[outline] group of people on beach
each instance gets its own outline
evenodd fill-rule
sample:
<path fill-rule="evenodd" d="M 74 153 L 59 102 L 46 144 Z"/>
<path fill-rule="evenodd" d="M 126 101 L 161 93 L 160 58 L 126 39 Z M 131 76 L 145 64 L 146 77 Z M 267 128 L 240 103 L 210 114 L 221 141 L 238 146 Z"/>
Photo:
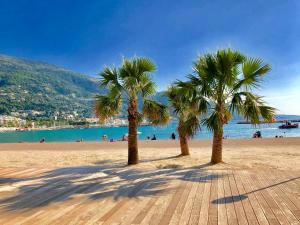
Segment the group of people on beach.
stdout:
<path fill-rule="evenodd" d="M 108 135 L 104 134 L 103 136 L 102 134 L 101 140 L 105 142 L 109 142 L 124 141 L 128 141 L 128 134 L 124 134 L 121 139 L 117 140 L 112 138 L 110 139 L 109 140 Z M 262 136 L 261 131 L 257 131 L 253 134 L 252 138 L 262 138 Z M 147 135 L 147 140 L 157 140 L 157 138 L 155 134 L 154 133 L 152 137 L 148 136 Z M 176 140 L 176 134 L 174 132 L 170 135 L 170 139 L 172 140 Z M 45 143 L 47 139 L 43 138 L 38 142 L 43 143 Z M 281 135 L 276 135 L 275 138 L 283 138 L 283 136 Z M 76 142 L 83 142 L 83 140 L 82 138 L 75 141 Z M 223 137 L 223 139 L 227 139 L 227 137 Z"/>
<path fill-rule="evenodd" d="M 102 134 L 101 140 L 105 142 L 125 141 L 128 141 L 128 134 L 124 134 L 121 139 L 117 140 L 113 139 L 114 138 L 109 139 L 108 136 L 109 135 L 104 134 L 103 136 Z M 252 138 L 262 138 L 262 136 L 261 131 L 257 130 L 253 135 Z M 147 135 L 147 140 L 157 140 L 157 138 L 155 134 L 154 133 L 152 137 L 148 136 Z M 170 139 L 172 140 L 176 140 L 176 134 L 174 132 L 170 135 Z M 38 142 L 43 143 L 45 143 L 47 139 L 43 138 Z M 283 138 L 283 135 L 276 135 L 275 138 Z M 83 140 L 82 138 L 75 141 L 76 142 L 83 142 Z M 227 139 L 227 137 L 223 137 L 223 139 Z"/>
<path fill-rule="evenodd" d="M 128 141 L 128 134 L 124 134 L 121 139 L 117 140 L 112 138 L 110 139 L 109 140 L 108 135 L 104 134 L 103 136 L 102 134 L 101 140 L 105 142 L 109 142 L 122 141 Z M 148 136 L 147 135 L 147 140 L 157 140 L 157 138 L 155 134 L 154 133 L 152 137 Z M 176 134 L 173 132 L 170 137 L 172 140 L 176 140 Z"/>

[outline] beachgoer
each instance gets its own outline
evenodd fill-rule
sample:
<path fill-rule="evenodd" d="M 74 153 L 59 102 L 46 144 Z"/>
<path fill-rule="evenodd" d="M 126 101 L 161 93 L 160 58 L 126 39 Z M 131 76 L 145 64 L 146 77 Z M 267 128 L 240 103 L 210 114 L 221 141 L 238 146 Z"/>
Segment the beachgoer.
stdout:
<path fill-rule="evenodd" d="M 108 136 L 107 135 L 103 135 L 102 137 L 102 141 L 107 141 L 108 140 Z"/>
<path fill-rule="evenodd" d="M 257 131 L 257 136 L 258 138 L 262 138 L 261 132 L 259 131 Z"/>
<path fill-rule="evenodd" d="M 124 134 L 122 137 L 122 141 L 128 141 L 128 135 Z"/>
<path fill-rule="evenodd" d="M 174 132 L 171 134 L 171 139 L 174 140 L 176 139 L 176 136 Z"/>
<path fill-rule="evenodd" d="M 44 143 L 45 142 L 45 138 L 42 138 L 40 141 L 40 143 Z"/>
<path fill-rule="evenodd" d="M 155 133 L 151 139 L 152 140 L 157 140 L 157 139 L 155 135 Z"/>
<path fill-rule="evenodd" d="M 150 136 L 147 136 L 147 140 L 150 140 Z"/>

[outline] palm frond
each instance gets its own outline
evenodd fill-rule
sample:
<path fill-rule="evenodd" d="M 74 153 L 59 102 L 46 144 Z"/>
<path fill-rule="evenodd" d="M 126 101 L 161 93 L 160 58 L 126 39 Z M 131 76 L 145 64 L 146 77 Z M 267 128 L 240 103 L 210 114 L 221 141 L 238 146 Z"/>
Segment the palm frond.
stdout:
<path fill-rule="evenodd" d="M 106 66 L 100 74 L 100 85 L 101 87 L 106 86 L 104 87 L 111 85 L 118 86 L 120 85 L 119 80 L 119 76 L 118 69 L 114 67 L 111 68 L 107 67 Z"/>
<path fill-rule="evenodd" d="M 221 131 L 223 127 L 223 123 L 222 120 L 223 120 L 222 115 L 219 111 L 214 110 L 207 118 L 202 119 L 201 124 L 206 126 L 207 127 L 209 131 Z"/>
<path fill-rule="evenodd" d="M 147 73 L 154 72 L 156 69 L 156 67 L 154 63 L 150 59 L 142 57 L 137 58 L 133 59 L 133 63 L 135 68 L 136 68 L 137 74 L 140 76 L 145 73 Z"/>
<path fill-rule="evenodd" d="M 167 96 L 169 100 L 169 102 L 174 110 L 174 113 L 178 115 L 181 115 L 188 111 L 189 109 L 192 105 L 192 101 L 193 101 L 191 93 L 192 89 L 186 88 L 185 84 L 182 82 L 183 83 L 178 83 L 181 81 L 179 81 L 175 83 L 176 85 L 171 85 L 165 93 L 165 96 Z"/>
<path fill-rule="evenodd" d="M 264 64 L 262 60 L 260 59 L 252 58 L 248 58 L 242 65 L 243 78 L 237 83 L 234 89 L 237 90 L 242 87 L 248 88 L 252 88 L 252 87 L 256 88 L 260 87 L 260 85 L 262 81 L 261 77 L 271 70 L 271 68 L 269 64 Z"/>
<path fill-rule="evenodd" d="M 120 110 L 122 104 L 122 100 L 121 95 L 116 96 L 106 95 L 98 95 L 94 98 L 96 98 L 95 105 L 95 113 L 96 115 L 99 119 L 101 123 L 104 123 L 106 119 L 107 119 L 118 114 Z"/>
<path fill-rule="evenodd" d="M 132 76 L 127 76 L 127 77 L 123 79 L 123 85 L 124 87 L 131 96 L 137 95 L 137 93 L 139 89 L 138 87 L 139 87 L 138 81 L 137 81 L 136 77 Z"/>
<path fill-rule="evenodd" d="M 241 92 L 235 93 L 230 103 L 229 109 L 233 112 L 237 112 L 239 115 L 243 115 L 246 119 L 250 121 L 254 124 L 258 124 L 260 121 L 260 117 L 262 117 L 265 121 L 269 122 L 273 120 L 274 118 L 276 109 L 272 107 L 266 105 L 266 104 L 262 99 L 262 97 L 254 94 L 250 92 L 244 91 L 245 92 Z"/>
<path fill-rule="evenodd" d="M 242 115 L 244 109 L 243 106 L 244 103 L 243 98 L 244 97 L 242 93 L 235 93 L 232 98 L 230 103 L 229 104 L 229 110 L 233 113 L 235 112 L 239 114 L 237 115 Z"/>
<path fill-rule="evenodd" d="M 260 114 L 263 119 L 267 122 L 273 122 L 275 118 L 276 110 L 275 108 L 268 106 L 264 105 L 260 105 L 259 107 L 260 111 Z"/>
<path fill-rule="evenodd" d="M 143 114 L 139 112 L 137 112 L 137 116 L 138 124 L 142 123 L 144 118 Z"/>
<path fill-rule="evenodd" d="M 139 87 L 141 94 L 142 92 L 142 97 L 147 97 L 152 95 L 155 94 L 156 90 L 156 85 L 149 75 L 147 74 L 143 74 L 140 78 L 139 83 Z"/>
<path fill-rule="evenodd" d="M 189 114 L 185 121 L 182 121 L 182 127 L 185 135 L 189 137 L 194 137 L 196 134 L 200 129 L 200 124 L 201 122 L 198 116 L 194 114 Z"/>
<path fill-rule="evenodd" d="M 150 73 L 155 71 L 156 70 L 156 66 L 155 65 L 150 59 L 142 57 L 137 57 L 130 59 L 124 58 L 123 61 L 122 65 L 119 71 L 120 77 L 123 81 L 123 85 L 126 90 L 128 91 L 129 95 L 133 96 L 137 96 L 140 92 L 144 98 L 145 97 L 155 94 L 155 84 L 151 78 Z"/>
<path fill-rule="evenodd" d="M 168 123 L 170 118 L 167 106 L 164 105 L 152 100 L 148 99 L 144 99 L 142 113 L 143 111 L 144 116 L 150 120 L 154 125 L 164 125 Z"/>
<path fill-rule="evenodd" d="M 125 58 L 124 57 L 122 66 L 120 70 L 120 75 L 122 78 L 131 77 L 129 76 L 134 77 L 139 80 L 139 77 L 143 75 L 145 73 L 150 73 L 155 71 L 156 70 L 156 66 L 155 65 L 150 59 L 142 57 L 137 57 L 130 59 Z"/>

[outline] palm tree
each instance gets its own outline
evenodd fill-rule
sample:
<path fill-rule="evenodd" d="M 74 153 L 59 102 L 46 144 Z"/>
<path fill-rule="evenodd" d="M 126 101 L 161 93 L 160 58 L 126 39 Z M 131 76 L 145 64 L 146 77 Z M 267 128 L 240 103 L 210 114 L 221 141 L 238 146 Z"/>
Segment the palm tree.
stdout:
<path fill-rule="evenodd" d="M 206 106 L 210 108 L 208 116 L 202 122 L 209 130 L 213 131 L 213 141 L 211 163 L 217 163 L 222 162 L 222 148 L 223 130 L 224 124 L 228 123 L 234 112 L 242 116 L 253 124 L 258 124 L 262 117 L 267 123 L 273 120 L 275 113 L 275 109 L 266 105 L 261 96 L 252 93 L 254 89 L 260 87 L 263 75 L 270 71 L 270 65 L 263 63 L 262 59 L 252 58 L 247 58 L 239 52 L 229 49 L 223 50 L 223 49 L 214 54 L 206 54 L 198 58 L 193 67 L 194 74 L 189 76 L 191 83 L 197 91 L 199 95 L 207 99 Z"/>
<path fill-rule="evenodd" d="M 155 93 L 155 84 L 152 80 L 150 74 L 156 70 L 155 64 L 150 60 L 146 58 L 134 58 L 132 59 L 124 59 L 120 68 L 112 67 L 113 68 L 105 67 L 101 74 L 100 87 L 108 90 L 106 95 L 100 95 L 96 96 L 95 111 L 101 122 L 116 115 L 120 112 L 123 102 L 127 102 L 128 125 L 128 165 L 134 164 L 138 164 L 138 155 L 137 132 L 138 125 L 144 116 L 150 120 L 155 125 L 161 125 L 166 124 L 169 120 L 169 114 L 166 106 L 148 98 Z M 143 101 L 142 112 L 138 112 L 138 100 L 140 97 Z"/>
<path fill-rule="evenodd" d="M 170 87 L 165 94 L 168 98 L 172 108 L 174 109 L 174 114 L 176 115 L 178 122 L 177 129 L 179 136 L 180 145 L 181 151 L 181 156 L 190 155 L 188 144 L 188 139 L 194 136 L 200 127 L 199 112 L 199 105 L 201 105 L 201 100 L 196 95 L 195 89 L 187 82 L 178 81 Z M 202 113 L 206 111 L 205 107 L 204 109 L 201 109 Z M 207 105 L 205 103 L 204 107 Z"/>

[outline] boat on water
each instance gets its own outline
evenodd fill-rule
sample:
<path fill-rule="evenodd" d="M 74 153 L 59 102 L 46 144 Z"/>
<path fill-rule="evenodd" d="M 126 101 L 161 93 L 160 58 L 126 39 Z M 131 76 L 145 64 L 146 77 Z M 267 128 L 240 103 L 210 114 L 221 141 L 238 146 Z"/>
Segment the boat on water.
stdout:
<path fill-rule="evenodd" d="M 291 122 L 287 121 L 286 120 L 285 124 L 280 125 L 279 128 L 280 129 L 287 129 L 298 128 L 299 126 L 299 124 L 297 123 L 292 124 Z"/>

